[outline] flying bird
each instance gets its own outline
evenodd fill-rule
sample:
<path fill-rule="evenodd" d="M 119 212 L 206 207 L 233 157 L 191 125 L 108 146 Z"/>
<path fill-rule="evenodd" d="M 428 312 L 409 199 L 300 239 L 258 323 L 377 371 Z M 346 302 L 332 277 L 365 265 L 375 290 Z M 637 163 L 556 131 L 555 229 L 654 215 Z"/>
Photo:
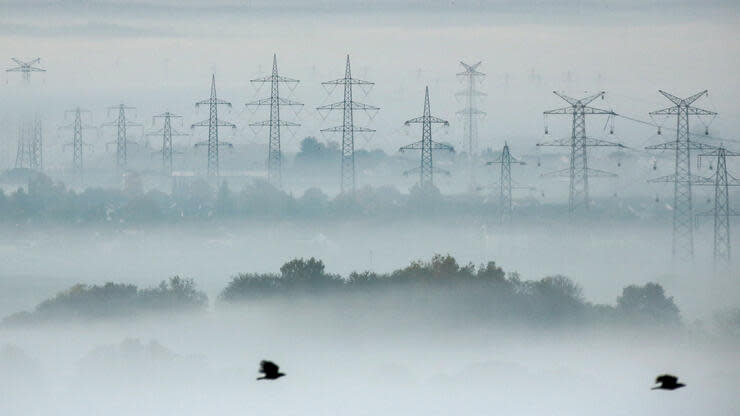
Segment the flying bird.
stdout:
<path fill-rule="evenodd" d="M 259 372 L 265 375 L 261 377 L 257 378 L 257 380 L 274 380 L 286 375 L 286 374 L 279 372 L 279 366 L 270 361 L 264 360 L 260 364 L 260 368 Z"/>
<path fill-rule="evenodd" d="M 652 390 L 658 389 L 667 390 L 673 390 L 686 386 L 682 383 L 678 383 L 678 378 L 675 376 L 667 374 L 663 374 L 656 378 L 655 383 L 660 383 L 660 385 L 652 388 Z"/>

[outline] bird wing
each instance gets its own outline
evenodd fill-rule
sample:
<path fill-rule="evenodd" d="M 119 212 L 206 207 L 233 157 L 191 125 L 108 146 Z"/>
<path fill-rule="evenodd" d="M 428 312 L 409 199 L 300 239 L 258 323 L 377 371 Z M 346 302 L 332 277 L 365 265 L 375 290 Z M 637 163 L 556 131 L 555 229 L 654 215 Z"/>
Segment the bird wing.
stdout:
<path fill-rule="evenodd" d="M 674 376 L 668 374 L 664 374 L 657 377 L 655 382 L 657 383 L 668 384 L 673 384 L 677 382 L 678 378 Z"/>
<path fill-rule="evenodd" d="M 263 360 L 260 364 L 260 372 L 266 374 L 266 375 L 279 373 L 278 372 L 279 370 L 279 366 L 272 362 L 271 361 Z"/>

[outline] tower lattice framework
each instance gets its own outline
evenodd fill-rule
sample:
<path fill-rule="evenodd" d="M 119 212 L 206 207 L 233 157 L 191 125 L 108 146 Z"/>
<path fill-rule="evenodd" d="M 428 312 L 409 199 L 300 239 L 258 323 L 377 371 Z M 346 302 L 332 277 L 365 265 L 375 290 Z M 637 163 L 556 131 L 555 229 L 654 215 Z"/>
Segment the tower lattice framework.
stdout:
<path fill-rule="evenodd" d="M 341 177 L 340 190 L 341 194 L 348 194 L 354 196 L 356 187 L 355 158 L 354 132 L 374 132 L 375 130 L 368 128 L 354 125 L 354 112 L 358 110 L 369 111 L 376 111 L 381 108 L 357 102 L 353 100 L 353 85 L 367 86 L 371 86 L 375 83 L 354 78 L 352 78 L 351 73 L 350 57 L 347 54 L 344 78 L 323 82 L 322 85 L 339 85 L 343 87 L 343 100 L 332 104 L 318 107 L 317 110 L 341 110 L 343 115 L 343 120 L 342 125 L 321 130 L 324 132 L 342 132 L 341 157 Z"/>
<path fill-rule="evenodd" d="M 83 124 L 82 115 L 84 113 L 90 113 L 90 111 L 77 107 L 77 108 L 65 111 L 65 118 L 69 113 L 74 113 L 74 119 L 71 125 L 59 127 L 62 129 L 71 129 L 73 132 L 72 142 L 64 144 L 64 147 L 71 146 L 73 150 L 73 155 L 72 166 L 73 172 L 78 178 L 82 179 L 84 170 L 84 147 L 89 145 L 83 141 L 83 130 L 88 129 L 96 129 L 92 126 Z"/>
<path fill-rule="evenodd" d="M 689 115 L 699 115 L 713 116 L 717 113 L 691 106 L 692 103 L 707 94 L 706 90 L 684 99 L 675 96 L 664 91 L 658 91 L 675 105 L 675 106 L 652 112 L 649 115 L 677 115 L 677 135 L 675 141 L 646 147 L 646 149 L 657 150 L 675 150 L 675 174 L 649 180 L 652 183 L 663 182 L 674 183 L 672 254 L 674 259 L 693 260 L 694 254 L 694 241 L 692 187 L 692 182 L 703 182 L 704 178 L 692 175 L 690 159 L 692 150 L 713 150 L 713 146 L 691 141 L 689 127 Z"/>
<path fill-rule="evenodd" d="M 128 169 L 128 145 L 133 142 L 128 140 L 128 128 L 130 127 L 141 126 L 141 124 L 131 120 L 127 117 L 126 112 L 128 110 L 134 110 L 134 107 L 127 106 L 123 103 L 118 105 L 109 107 L 107 112 L 117 111 L 117 117 L 115 121 L 107 122 L 102 125 L 105 126 L 112 126 L 116 127 L 116 139 L 114 143 L 116 147 L 116 174 L 122 174 Z"/>
<path fill-rule="evenodd" d="M 513 157 L 510 152 L 509 145 L 505 142 L 505 143 L 500 156 L 494 160 L 486 163 L 487 165 L 500 164 L 500 173 L 499 196 L 500 214 L 501 222 L 506 223 L 510 222 L 513 213 L 512 204 L 512 188 L 511 164 L 525 165 L 526 163 Z"/>
<path fill-rule="evenodd" d="M 182 116 L 169 112 L 164 112 L 164 113 L 153 116 L 153 124 L 158 119 L 163 119 L 163 124 L 162 128 L 154 132 L 147 134 L 149 135 L 162 137 L 162 146 L 160 151 L 155 153 L 161 153 L 162 170 L 162 174 L 166 176 L 171 176 L 173 171 L 173 151 L 172 136 L 185 136 L 186 134 L 178 132 L 172 128 L 172 119 L 181 119 Z"/>
<path fill-rule="evenodd" d="M 280 97 L 280 92 L 279 87 L 281 83 L 289 84 L 297 84 L 300 80 L 279 76 L 277 64 L 276 55 L 273 55 L 273 64 L 271 76 L 251 80 L 252 83 L 270 83 L 270 97 L 251 102 L 246 104 L 248 106 L 270 106 L 269 120 L 253 123 L 249 125 L 261 127 L 269 126 L 269 139 L 267 165 L 267 172 L 268 182 L 277 188 L 282 188 L 282 164 L 281 141 L 281 127 L 296 126 L 301 126 L 298 123 L 281 120 L 280 108 L 283 106 L 304 106 L 301 103 Z"/>
<path fill-rule="evenodd" d="M 432 124 L 441 124 L 448 126 L 448 121 L 442 119 L 431 115 L 430 105 L 429 90 L 428 85 L 425 89 L 425 94 L 423 115 L 406 121 L 404 125 L 417 124 L 422 124 L 422 139 L 419 141 L 400 148 L 399 151 L 416 150 L 421 150 L 421 158 L 419 167 L 405 172 L 405 176 L 418 170 L 419 174 L 419 186 L 425 193 L 434 187 L 433 175 L 435 171 L 440 173 L 449 174 L 449 172 L 434 167 L 433 162 L 433 151 L 438 150 L 455 151 L 452 146 L 445 144 L 436 142 L 432 140 Z"/>
<path fill-rule="evenodd" d="M 616 147 L 625 147 L 620 144 L 604 140 L 586 137 L 586 115 L 602 115 L 617 116 L 613 111 L 587 106 L 593 101 L 605 95 L 603 91 L 581 99 L 575 99 L 554 91 L 555 95 L 567 102 L 570 106 L 543 112 L 546 115 L 572 115 L 571 137 L 547 142 L 538 143 L 537 146 L 570 147 L 569 168 L 542 175 L 550 177 L 569 177 L 569 214 L 572 219 L 578 214 L 584 211 L 588 211 L 590 207 L 589 182 L 589 177 L 608 177 L 612 178 L 618 176 L 612 173 L 590 168 L 588 164 L 588 148 L 609 146 Z"/>
<path fill-rule="evenodd" d="M 207 141 L 196 143 L 195 147 L 207 146 L 207 177 L 216 177 L 220 176 L 220 170 L 219 147 L 224 146 L 233 147 L 232 143 L 222 142 L 219 141 L 218 132 L 218 127 L 224 126 L 235 129 L 236 125 L 227 121 L 223 121 L 218 118 L 218 105 L 225 105 L 231 108 L 231 103 L 218 98 L 217 97 L 215 82 L 215 74 L 212 75 L 211 90 L 209 99 L 203 100 L 196 103 L 196 107 L 203 105 L 209 105 L 209 118 L 200 122 L 191 125 L 191 128 L 200 127 L 208 127 L 208 137 Z"/>
<path fill-rule="evenodd" d="M 478 80 L 486 75 L 476 69 L 483 63 L 481 62 L 471 65 L 461 61 L 464 71 L 456 74 L 463 79 L 466 85 L 466 89 L 455 95 L 465 97 L 466 107 L 457 113 L 464 117 L 464 132 L 468 166 L 468 187 L 471 192 L 477 188 L 475 174 L 478 134 L 478 119 L 486 114 L 485 112 L 476 107 L 477 101 L 481 97 L 486 95 L 477 89 Z"/>
<path fill-rule="evenodd" d="M 713 216 L 714 233 L 713 236 L 713 256 L 715 265 L 720 264 L 728 266 L 731 260 L 730 217 L 739 215 L 730 207 L 729 190 L 729 186 L 740 186 L 740 181 L 727 172 L 726 161 L 727 157 L 735 157 L 740 156 L 740 153 L 728 150 L 721 146 L 714 150 L 699 155 L 699 157 L 712 157 L 716 158 L 716 168 L 714 176 L 706 179 L 693 182 L 697 185 L 708 185 L 714 187 L 714 208 L 709 212 L 698 215 Z"/>

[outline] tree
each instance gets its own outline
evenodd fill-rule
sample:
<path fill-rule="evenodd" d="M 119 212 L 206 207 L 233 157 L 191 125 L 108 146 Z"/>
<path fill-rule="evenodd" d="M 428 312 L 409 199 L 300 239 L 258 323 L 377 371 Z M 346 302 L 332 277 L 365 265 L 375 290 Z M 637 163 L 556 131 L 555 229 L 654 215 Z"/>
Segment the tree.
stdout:
<path fill-rule="evenodd" d="M 629 318 L 642 320 L 648 323 L 677 324 L 680 322 L 680 313 L 678 308 L 675 304 L 672 297 L 666 297 L 663 289 L 661 285 L 654 283 L 648 283 L 643 286 L 631 285 L 624 288 L 622 295 L 617 298 L 617 309 Z"/>

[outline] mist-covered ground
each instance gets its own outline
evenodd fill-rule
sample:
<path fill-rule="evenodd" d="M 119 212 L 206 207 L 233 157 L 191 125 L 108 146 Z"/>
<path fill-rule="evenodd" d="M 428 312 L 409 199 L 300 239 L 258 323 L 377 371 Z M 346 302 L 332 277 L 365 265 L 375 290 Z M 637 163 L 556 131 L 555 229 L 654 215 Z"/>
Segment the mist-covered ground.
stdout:
<path fill-rule="evenodd" d="M 309 301 L 271 301 L 205 315 L 35 327 L 2 331 L 0 357 L 3 414 L 145 414 L 149 415 L 200 414 L 447 414 L 461 412 L 472 414 L 561 415 L 703 414 L 733 415 L 739 405 L 735 381 L 740 373 L 737 357 L 738 340 L 687 330 L 580 328 L 529 329 L 521 327 L 477 327 L 435 324 L 424 319 L 396 322 L 375 318 L 375 310 L 339 310 L 330 298 L 320 303 Z M 688 386 L 675 392 L 651 391 L 653 377 L 662 372 L 676 372 Z M 256 382 L 257 363 L 264 358 L 274 359 L 288 375 L 274 382 Z"/>

